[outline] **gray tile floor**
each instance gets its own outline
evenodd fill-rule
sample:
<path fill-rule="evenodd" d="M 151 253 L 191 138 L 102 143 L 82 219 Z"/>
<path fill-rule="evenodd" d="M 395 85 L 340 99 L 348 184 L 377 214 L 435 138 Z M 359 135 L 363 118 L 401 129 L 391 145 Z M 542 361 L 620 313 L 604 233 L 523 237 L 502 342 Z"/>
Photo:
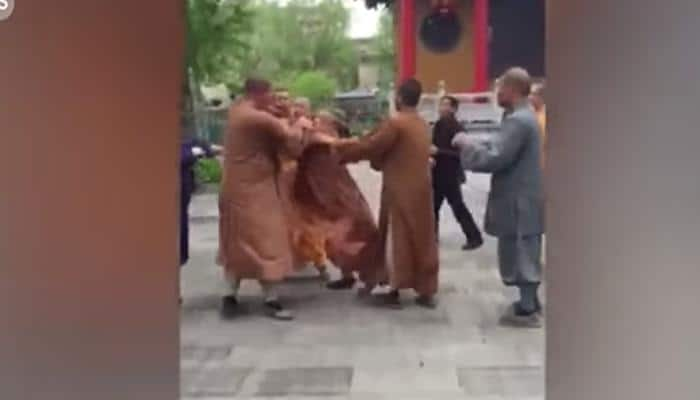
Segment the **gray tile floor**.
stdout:
<path fill-rule="evenodd" d="M 447 204 L 443 210 L 441 241 L 441 293 L 439 309 L 430 311 L 410 306 L 401 311 L 380 310 L 362 303 L 349 292 L 337 293 L 323 290 L 312 272 L 286 283 L 282 293 L 298 317 L 292 322 L 272 321 L 263 316 L 260 309 L 259 287 L 251 281 L 243 285 L 242 294 L 247 311 L 235 320 L 222 320 L 218 313 L 220 297 L 227 292 L 220 268 L 214 264 L 217 241 L 216 196 L 202 195 L 194 198 L 191 210 L 192 218 L 191 261 L 183 270 L 181 282 L 184 301 L 181 314 L 181 387 L 183 399 L 275 399 L 290 400 L 313 399 L 492 399 L 496 400 L 544 399 L 544 330 L 513 330 L 497 326 L 498 315 L 516 294 L 501 286 L 496 266 L 495 243 L 489 239 L 485 247 L 471 254 L 459 251 L 463 238 Z M 488 184 L 488 176 L 470 175 L 464 193 L 468 205 L 479 221 L 483 215 Z M 377 204 L 381 178 L 364 165 L 352 167 L 352 171 L 373 207 Z"/>

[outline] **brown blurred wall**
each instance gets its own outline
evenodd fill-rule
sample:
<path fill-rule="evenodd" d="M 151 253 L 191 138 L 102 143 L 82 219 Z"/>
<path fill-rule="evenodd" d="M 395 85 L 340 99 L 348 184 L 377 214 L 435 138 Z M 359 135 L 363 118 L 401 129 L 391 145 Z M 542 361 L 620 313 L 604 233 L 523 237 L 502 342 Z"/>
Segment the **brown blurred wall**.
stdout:
<path fill-rule="evenodd" d="M 183 57 L 183 2 L 124 0 L 116 2 L 87 0 L 61 1 L 18 1 L 11 19 L 0 22 L 0 115 L 2 138 L 0 149 L 0 316 L 0 400 L 174 400 L 178 393 L 177 223 L 179 126 L 178 105 Z"/>

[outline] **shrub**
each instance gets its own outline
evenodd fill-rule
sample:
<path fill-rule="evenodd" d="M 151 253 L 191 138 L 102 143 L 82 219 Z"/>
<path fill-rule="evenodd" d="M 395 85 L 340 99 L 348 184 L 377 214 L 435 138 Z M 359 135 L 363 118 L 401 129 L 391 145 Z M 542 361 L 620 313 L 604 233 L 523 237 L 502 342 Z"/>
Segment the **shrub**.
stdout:
<path fill-rule="evenodd" d="M 335 95 L 337 85 L 334 79 L 322 72 L 311 71 L 299 74 L 290 86 L 290 92 L 295 96 L 300 96 L 308 98 L 314 108 L 330 103 Z"/>
<path fill-rule="evenodd" d="M 222 169 L 220 164 L 217 159 L 201 159 L 197 161 L 195 168 L 195 174 L 196 180 L 198 184 L 218 184 L 221 182 L 222 174 Z"/>

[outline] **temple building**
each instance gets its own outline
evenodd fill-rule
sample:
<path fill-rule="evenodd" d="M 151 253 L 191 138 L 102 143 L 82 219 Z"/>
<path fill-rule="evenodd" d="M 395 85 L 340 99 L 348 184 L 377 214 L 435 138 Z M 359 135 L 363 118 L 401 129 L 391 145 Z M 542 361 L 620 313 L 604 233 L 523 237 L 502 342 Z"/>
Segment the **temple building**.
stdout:
<path fill-rule="evenodd" d="M 544 77 L 545 17 L 545 0 L 365 0 L 367 6 L 387 5 L 394 14 L 397 52 L 398 80 L 413 76 L 422 82 L 427 92 L 437 92 L 443 87 L 450 92 L 482 92 L 488 89 L 493 79 L 512 66 L 523 66 L 535 77 Z"/>

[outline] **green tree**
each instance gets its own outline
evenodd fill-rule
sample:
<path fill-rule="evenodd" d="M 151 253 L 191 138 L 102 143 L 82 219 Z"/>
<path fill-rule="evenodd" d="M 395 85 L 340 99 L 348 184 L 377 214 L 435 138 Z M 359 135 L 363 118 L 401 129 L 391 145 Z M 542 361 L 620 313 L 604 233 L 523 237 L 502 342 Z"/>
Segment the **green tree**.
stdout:
<path fill-rule="evenodd" d="M 187 23 L 186 46 L 186 66 L 197 81 L 203 83 L 221 83 L 230 70 L 235 70 L 250 49 L 249 42 L 253 27 L 254 14 L 249 1 L 245 0 L 186 0 Z"/>
<path fill-rule="evenodd" d="M 255 32 L 250 41 L 251 50 L 241 70 L 242 75 L 257 74 L 267 77 L 276 83 L 287 86 L 291 85 L 299 74 L 308 71 L 319 71 L 333 77 L 341 88 L 348 89 L 356 86 L 358 57 L 354 44 L 346 35 L 349 24 L 350 15 L 341 0 L 291 0 L 285 6 L 273 1 L 262 1 L 256 4 Z"/>
<path fill-rule="evenodd" d="M 377 62 L 379 66 L 379 85 L 382 90 L 388 89 L 389 85 L 394 81 L 396 69 L 396 51 L 394 39 L 395 35 L 394 29 L 393 14 L 388 10 L 383 10 L 380 17 L 378 31 L 373 40 L 372 46 L 377 58 Z"/>
<path fill-rule="evenodd" d="M 313 71 L 309 71 L 301 74 L 293 81 L 289 88 L 291 94 L 295 96 L 299 96 L 308 98 L 314 108 L 329 104 L 335 95 L 337 86 L 335 81 L 323 72 Z"/>
<path fill-rule="evenodd" d="M 218 83 L 236 79 L 235 73 L 240 69 L 240 64 L 249 50 L 248 40 L 252 32 L 254 15 L 248 0 L 186 0 L 186 50 L 183 89 L 183 124 L 188 127 L 193 121 L 198 133 L 205 129 L 201 113 L 203 106 L 200 85 L 204 83 Z"/>

